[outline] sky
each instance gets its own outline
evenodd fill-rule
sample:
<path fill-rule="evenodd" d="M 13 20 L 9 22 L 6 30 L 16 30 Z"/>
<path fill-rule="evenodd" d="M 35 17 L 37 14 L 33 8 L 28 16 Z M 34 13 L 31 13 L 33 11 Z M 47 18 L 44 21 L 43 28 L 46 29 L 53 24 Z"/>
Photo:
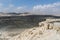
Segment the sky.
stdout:
<path fill-rule="evenodd" d="M 23 12 L 30 12 L 34 14 L 46 14 L 59 15 L 60 13 L 60 0 L 0 0 L 0 12 L 14 12 L 18 13 Z"/>

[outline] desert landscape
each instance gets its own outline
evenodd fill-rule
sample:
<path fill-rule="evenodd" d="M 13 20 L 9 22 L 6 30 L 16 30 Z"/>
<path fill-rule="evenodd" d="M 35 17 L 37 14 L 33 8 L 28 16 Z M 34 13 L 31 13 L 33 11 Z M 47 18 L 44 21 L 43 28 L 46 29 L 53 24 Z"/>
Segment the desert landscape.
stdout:
<path fill-rule="evenodd" d="M 24 17 L 23 14 L 20 16 L 19 16 L 16 14 L 13 15 L 11 14 L 12 15 L 8 14 L 11 16 L 0 16 L 0 40 L 56 40 L 60 40 L 59 36 L 60 38 L 60 26 L 59 28 L 60 24 L 60 16 L 46 15 L 29 15 L 31 14 L 27 15 L 26 16 L 26 13 Z M 56 22 L 58 23 L 55 23 Z M 51 38 L 52 36 L 52 39 Z"/>
<path fill-rule="evenodd" d="M 0 0 L 0 40 L 60 40 L 60 0 Z"/>

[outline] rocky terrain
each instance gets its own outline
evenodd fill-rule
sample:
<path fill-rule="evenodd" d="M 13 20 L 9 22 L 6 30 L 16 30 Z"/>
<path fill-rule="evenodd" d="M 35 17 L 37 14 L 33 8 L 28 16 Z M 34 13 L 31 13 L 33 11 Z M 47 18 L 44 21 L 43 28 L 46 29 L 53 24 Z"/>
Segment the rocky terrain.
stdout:
<path fill-rule="evenodd" d="M 19 35 L 16 36 L 10 39 L 11 40 L 60 40 L 60 26 L 59 27 L 60 23 L 58 24 L 58 25 L 55 25 L 55 23 L 59 21 L 60 22 L 60 21 L 60 19 L 56 20 L 57 19 L 50 19 L 52 20 L 47 20 L 43 22 L 41 22 L 39 23 L 39 27 L 37 27 L 29 29 L 26 30 Z"/>
<path fill-rule="evenodd" d="M 46 19 L 52 18 L 51 19 L 59 19 L 60 17 L 59 16 L 53 16 L 53 15 L 25 15 L 25 16 L 23 14 L 20 14 L 20 15 L 19 14 L 14 14 L 12 15 L 12 14 L 7 14 L 11 16 L 7 16 L 7 15 L 4 16 L 4 13 L 3 16 L 0 16 L 0 40 L 27 40 L 29 37 L 30 34 L 28 34 L 27 39 L 24 39 L 25 37 L 24 35 L 26 35 L 26 33 L 31 32 L 29 30 L 33 31 L 35 33 L 37 31 L 38 33 L 40 28 L 41 29 L 41 27 L 39 27 L 39 22 L 43 22 L 43 21 L 46 21 Z M 33 37 L 33 35 L 35 35 L 34 33 L 33 35 L 31 36 L 31 38 L 29 39 L 30 40 L 30 39 L 33 40 L 33 39 L 31 39 Z M 34 31 L 36 29 L 36 31 Z M 25 30 L 27 30 L 25 31 Z M 22 35 L 22 34 L 24 34 Z M 19 16 L 18 16 L 19 15 Z M 48 24 L 48 23 L 47 23 Z M 28 31 L 27 31 L 28 30 Z M 43 30 L 42 30 L 43 31 Z M 25 33 L 25 34 L 24 33 Z M 21 37 L 22 37 L 22 38 Z M 35 40 L 35 39 L 34 39 Z"/>
<path fill-rule="evenodd" d="M 39 26 L 38 27 L 34 27 L 27 29 L 21 31 L 19 28 L 19 32 L 18 30 L 17 32 L 15 28 L 15 32 L 13 31 L 14 32 L 10 31 L 0 31 L 0 40 L 60 40 L 60 19 L 50 19 L 52 20 L 48 19 L 46 21 L 40 22 L 39 21 Z M 56 23 L 57 25 L 55 25 Z M 57 24 L 57 23 L 58 23 L 59 24 Z"/>

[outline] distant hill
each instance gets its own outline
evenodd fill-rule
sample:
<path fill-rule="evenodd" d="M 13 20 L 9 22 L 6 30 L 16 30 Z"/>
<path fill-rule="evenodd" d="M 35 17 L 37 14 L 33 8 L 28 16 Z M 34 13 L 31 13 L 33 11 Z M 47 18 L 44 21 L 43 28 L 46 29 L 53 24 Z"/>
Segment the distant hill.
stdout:
<path fill-rule="evenodd" d="M 22 13 L 24 14 L 20 13 L 16 14 L 18 13 L 4 13 L 6 14 L 2 13 L 4 16 L 0 16 L 0 28 L 3 27 L 7 27 L 5 26 L 12 25 L 14 29 L 16 27 L 20 28 L 24 28 L 22 27 L 26 28 L 30 28 L 36 26 L 38 26 L 38 23 L 42 21 L 44 21 L 48 18 L 60 18 L 60 16 L 47 15 L 33 15 L 26 13 L 27 14 Z M 11 15 L 12 16 L 7 16 L 7 15 Z M 1 15 L 1 14 L 0 13 L 0 15 Z"/>
<path fill-rule="evenodd" d="M 6 13 L 0 12 L 0 16 L 21 16 L 30 15 L 32 15 L 26 12 L 27 13 L 13 13 L 15 12 L 11 13 Z"/>

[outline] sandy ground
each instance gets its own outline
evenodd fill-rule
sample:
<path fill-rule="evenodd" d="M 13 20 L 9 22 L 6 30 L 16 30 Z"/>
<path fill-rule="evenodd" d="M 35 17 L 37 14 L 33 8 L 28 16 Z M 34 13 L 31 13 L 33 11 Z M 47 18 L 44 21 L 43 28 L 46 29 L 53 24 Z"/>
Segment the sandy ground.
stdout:
<path fill-rule="evenodd" d="M 42 22 L 39 26 L 40 27 L 28 28 L 29 29 L 25 28 L 21 29 L 22 28 L 12 29 L 8 29 L 8 27 L 0 29 L 0 40 L 60 40 L 60 26 L 54 26 L 51 24 L 46 22 Z M 43 23 L 45 24 L 42 24 Z M 59 23 L 59 25 L 60 25 L 60 24 Z M 50 25 L 50 26 L 49 27 L 49 25 Z"/>
<path fill-rule="evenodd" d="M 0 40 L 60 40 L 60 29 L 59 28 L 47 29 L 44 27 L 34 27 L 36 28 L 24 29 L 13 29 L 16 31 L 3 31 L 5 30 L 1 31 L 0 29 Z"/>
<path fill-rule="evenodd" d="M 0 29 L 0 40 L 9 40 L 14 37 L 21 34 L 22 32 L 26 30 L 26 28 L 22 28 L 21 30 L 21 28 L 11 29 L 7 29 L 7 27 L 5 28 Z"/>
<path fill-rule="evenodd" d="M 32 29 L 31 29 L 22 33 L 20 39 L 21 40 L 60 40 L 60 31 L 59 31 L 52 29 L 44 30 L 44 29 L 43 27 L 41 31 L 41 28 L 34 28 Z M 17 40 L 17 39 L 16 38 L 16 40 Z"/>

